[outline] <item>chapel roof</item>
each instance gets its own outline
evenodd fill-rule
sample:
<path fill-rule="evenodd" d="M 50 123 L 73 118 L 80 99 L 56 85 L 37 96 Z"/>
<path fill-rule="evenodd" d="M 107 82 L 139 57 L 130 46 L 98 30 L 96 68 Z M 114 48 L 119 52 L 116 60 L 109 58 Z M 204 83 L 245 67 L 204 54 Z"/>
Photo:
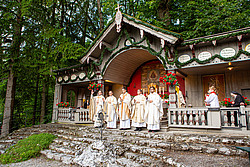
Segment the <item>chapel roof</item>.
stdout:
<path fill-rule="evenodd" d="M 150 34 L 166 41 L 172 44 L 174 44 L 181 38 L 181 34 L 168 30 L 164 29 L 148 23 L 126 14 L 122 14 L 122 22 L 129 25 L 144 31 Z M 79 61 L 82 63 L 84 63 L 87 59 L 96 49 L 101 42 L 103 42 L 103 44 L 107 46 L 108 44 L 103 40 L 109 36 L 114 35 L 114 31 L 112 34 L 112 29 L 114 30 L 116 26 L 115 18 L 113 18 L 108 24 L 105 29 L 103 29 L 100 33 L 95 39 L 85 53 L 83 58 Z"/>

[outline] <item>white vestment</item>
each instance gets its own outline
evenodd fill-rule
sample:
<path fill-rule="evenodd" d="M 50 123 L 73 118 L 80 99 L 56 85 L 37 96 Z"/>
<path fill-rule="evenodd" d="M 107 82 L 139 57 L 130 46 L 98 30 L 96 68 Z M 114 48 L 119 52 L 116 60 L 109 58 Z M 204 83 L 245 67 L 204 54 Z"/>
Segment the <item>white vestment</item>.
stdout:
<path fill-rule="evenodd" d="M 135 127 L 146 127 L 146 124 L 144 120 L 145 111 L 146 103 L 146 97 L 143 95 L 137 95 L 137 97 L 136 95 L 132 101 L 132 103 L 133 107 L 131 116 L 132 120 L 132 126 Z"/>
<path fill-rule="evenodd" d="M 213 92 L 208 95 L 210 96 L 206 96 L 205 102 L 209 104 L 211 105 L 207 107 L 211 107 L 218 108 L 221 106 L 219 106 L 218 95 L 217 97 L 216 93 Z"/>
<path fill-rule="evenodd" d="M 104 107 L 104 103 L 105 99 L 103 95 L 99 96 L 95 96 L 94 99 L 95 105 L 95 109 L 94 122 L 95 120 L 94 125 L 94 127 L 98 127 L 102 126 L 102 123 L 100 118 L 99 117 L 99 113 L 103 112 Z"/>
<path fill-rule="evenodd" d="M 130 128 L 130 114 L 131 102 L 131 98 L 130 94 L 126 92 L 125 94 L 121 94 L 119 100 L 118 98 L 119 108 L 119 114 L 120 124 L 120 128 Z"/>
<path fill-rule="evenodd" d="M 145 120 L 147 124 L 147 129 L 150 130 L 160 130 L 160 119 L 162 118 L 163 114 L 163 109 L 161 99 L 159 95 L 155 92 L 154 93 L 150 93 L 148 96 L 147 107 L 146 106 Z M 154 102 L 150 103 L 151 99 Z"/>
<path fill-rule="evenodd" d="M 106 111 L 107 119 L 106 117 L 107 124 L 107 128 L 116 128 L 117 115 L 116 112 L 117 103 L 117 99 L 112 95 L 112 96 L 107 97 L 105 103 L 106 101 Z"/>

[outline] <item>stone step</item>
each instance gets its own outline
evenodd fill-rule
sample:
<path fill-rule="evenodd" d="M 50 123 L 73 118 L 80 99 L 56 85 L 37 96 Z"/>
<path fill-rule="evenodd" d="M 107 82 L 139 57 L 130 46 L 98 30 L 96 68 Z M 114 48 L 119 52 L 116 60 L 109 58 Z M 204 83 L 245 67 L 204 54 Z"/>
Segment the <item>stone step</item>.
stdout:
<path fill-rule="evenodd" d="M 250 139 L 246 137 L 245 138 L 237 137 L 232 137 L 228 138 L 216 136 L 194 135 L 187 134 L 183 135 L 163 134 L 139 132 L 124 131 L 110 130 L 104 130 L 103 134 L 105 137 L 106 133 L 109 137 L 112 134 L 126 136 L 133 136 L 145 138 L 152 138 L 160 140 L 160 139 L 164 140 L 173 141 L 187 142 L 204 143 L 220 143 L 225 145 L 244 146 L 250 146 Z M 99 134 L 95 137 L 98 139 L 100 138 L 100 131 L 100 130 L 92 128 L 93 129 L 88 129 L 88 134 L 86 134 L 86 132 L 84 137 L 91 137 L 92 134 L 89 133 L 94 133 Z M 72 132 L 72 131 L 68 134 L 72 134 L 74 135 L 78 134 L 81 135 L 81 132 L 78 132 L 83 129 L 79 129 L 79 131 L 77 132 Z M 65 130 L 61 130 L 64 131 L 65 133 Z"/>
<path fill-rule="evenodd" d="M 234 155 L 238 156 L 240 155 L 247 156 L 245 155 L 247 154 L 242 151 L 237 149 L 233 146 L 229 145 L 225 145 L 222 143 L 218 144 L 214 143 L 210 143 L 206 144 L 191 142 L 182 142 L 182 140 L 178 140 L 173 142 L 168 142 L 161 140 L 160 141 L 161 137 L 156 135 L 156 136 L 152 137 L 158 139 L 159 140 L 151 139 L 149 140 L 144 138 L 138 137 L 129 137 L 119 136 L 116 132 L 116 136 L 112 135 L 102 137 L 104 138 L 102 139 L 115 142 L 126 143 L 131 143 L 135 145 L 142 146 L 147 146 L 151 148 L 157 148 L 170 149 L 178 151 L 195 151 L 203 153 L 214 154 L 230 155 Z M 85 134 L 83 138 L 80 138 L 72 136 L 63 135 L 59 135 L 57 136 L 61 137 L 65 139 L 74 140 L 82 141 L 80 142 L 92 143 L 97 140 L 100 140 L 100 136 L 97 136 L 100 134 L 96 134 L 90 133 L 89 134 Z M 138 135 L 141 136 L 143 135 Z"/>
<path fill-rule="evenodd" d="M 61 161 L 66 164 L 71 165 L 69 164 L 74 164 L 73 159 L 74 161 L 75 156 L 74 155 L 70 155 L 62 153 L 60 153 L 50 150 L 43 150 L 39 152 L 44 155 L 49 159 L 52 159 L 56 160 Z"/>

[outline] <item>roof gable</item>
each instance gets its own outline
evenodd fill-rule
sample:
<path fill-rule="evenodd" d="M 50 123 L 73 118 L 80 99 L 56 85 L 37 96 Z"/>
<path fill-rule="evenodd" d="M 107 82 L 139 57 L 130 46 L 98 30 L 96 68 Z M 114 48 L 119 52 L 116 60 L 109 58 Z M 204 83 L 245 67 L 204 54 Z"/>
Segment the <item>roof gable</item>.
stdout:
<path fill-rule="evenodd" d="M 139 29 L 152 35 L 156 37 L 169 43 L 174 44 L 181 38 L 181 35 L 177 33 L 167 30 L 163 29 L 158 27 L 142 21 L 133 17 L 129 16 L 125 14 L 122 14 L 122 22 L 129 25 Z M 116 28 L 116 23 L 114 18 L 113 18 L 106 27 L 96 38 L 92 43 L 85 53 L 85 56 L 79 61 L 82 63 L 84 63 L 92 53 L 98 49 L 98 45 L 101 49 L 102 44 L 110 48 L 111 47 L 104 39 L 109 36 L 112 35 L 112 30 L 113 32 Z M 119 34 L 118 32 L 117 35 Z"/>

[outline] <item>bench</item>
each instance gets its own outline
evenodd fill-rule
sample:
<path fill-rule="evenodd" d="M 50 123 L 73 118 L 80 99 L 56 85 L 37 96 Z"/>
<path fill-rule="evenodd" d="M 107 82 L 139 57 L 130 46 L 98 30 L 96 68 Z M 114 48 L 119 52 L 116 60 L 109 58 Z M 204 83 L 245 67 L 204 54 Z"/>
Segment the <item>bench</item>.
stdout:
<path fill-rule="evenodd" d="M 250 162 L 250 147 L 240 147 L 236 146 L 236 148 L 241 150 L 244 151 L 248 152 L 249 158 L 249 164 Z"/>

